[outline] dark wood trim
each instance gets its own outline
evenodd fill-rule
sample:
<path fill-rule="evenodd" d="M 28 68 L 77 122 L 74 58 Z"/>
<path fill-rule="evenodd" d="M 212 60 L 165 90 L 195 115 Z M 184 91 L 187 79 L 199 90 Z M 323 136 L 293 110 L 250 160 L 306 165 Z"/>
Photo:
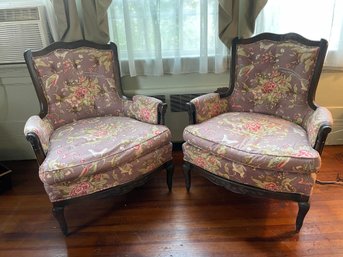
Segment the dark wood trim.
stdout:
<path fill-rule="evenodd" d="M 53 206 L 52 211 L 53 215 L 58 222 L 60 226 L 62 233 L 66 236 L 67 236 L 69 232 L 68 231 L 68 227 L 64 214 L 64 206 L 55 206 L 53 203 Z"/>
<path fill-rule="evenodd" d="M 167 110 L 167 104 L 165 103 L 160 103 L 158 106 L 158 124 L 163 125 L 165 125 L 165 114 Z"/>
<path fill-rule="evenodd" d="M 317 107 L 314 101 L 314 98 L 324 61 L 326 54 L 328 43 L 324 38 L 319 41 L 315 41 L 307 39 L 300 35 L 295 33 L 280 34 L 266 33 L 262 33 L 254 37 L 248 38 L 241 38 L 237 37 L 233 39 L 231 50 L 230 76 L 230 86 L 224 90 L 220 90 L 220 97 L 226 97 L 230 96 L 233 92 L 235 84 L 236 55 L 237 49 L 237 45 L 242 44 L 250 44 L 262 40 L 282 41 L 289 40 L 295 41 L 304 45 L 309 46 L 318 47 L 319 49 L 317 61 L 315 66 L 313 75 L 310 84 L 308 98 L 308 104 L 314 111 Z"/>
<path fill-rule="evenodd" d="M 188 102 L 185 104 L 189 107 L 188 108 L 189 124 L 196 124 L 196 109 L 195 105 L 191 102 Z"/>
<path fill-rule="evenodd" d="M 68 226 L 64 214 L 64 208 L 69 205 L 82 201 L 98 199 L 105 198 L 112 196 L 117 196 L 125 194 L 131 191 L 136 188 L 141 186 L 148 182 L 155 174 L 159 172 L 163 169 L 165 169 L 167 173 L 167 183 L 169 191 L 173 190 L 172 189 L 172 179 L 174 170 L 174 166 L 172 162 L 173 161 L 169 161 L 152 171 L 137 178 L 133 181 L 104 190 L 95 193 L 74 198 L 55 202 L 52 203 L 53 207 L 52 211 L 54 216 L 58 222 L 60 226 L 61 230 L 65 236 L 69 235 Z"/>
<path fill-rule="evenodd" d="M 31 132 L 26 135 L 26 138 L 30 143 L 35 154 L 37 161 L 39 165 L 43 163 L 43 162 L 46 157 L 45 153 L 42 146 L 39 138 L 35 133 Z"/>
<path fill-rule="evenodd" d="M 113 72 L 116 83 L 119 96 L 123 99 L 128 99 L 123 93 L 120 74 L 120 69 L 118 57 L 117 48 L 114 43 L 109 43 L 107 46 L 84 40 L 74 42 L 57 42 L 39 51 L 33 51 L 29 50 L 25 51 L 24 56 L 28 69 L 40 103 L 40 110 L 39 117 L 44 118 L 48 112 L 48 106 L 41 82 L 35 69 L 33 63 L 33 57 L 42 56 L 48 54 L 53 51 L 59 49 L 74 49 L 82 47 L 89 47 L 104 50 L 111 50 L 113 54 Z M 81 200 L 94 199 L 102 198 L 114 195 L 122 195 L 147 182 L 154 174 L 162 169 L 166 169 L 167 173 L 167 186 L 171 192 L 174 167 L 172 161 L 168 161 L 156 169 L 141 177 L 125 184 L 88 195 L 83 196 L 57 202 L 53 202 L 53 206 L 52 213 L 59 223 L 62 231 L 66 235 L 68 235 L 68 227 L 64 215 L 64 210 L 65 206 L 72 204 Z M 38 164 L 41 165 L 46 157 L 46 156 L 39 138 L 35 133 L 29 133 L 25 136 L 31 144 L 36 156 Z M 165 115 L 168 104 L 162 103 L 158 105 L 158 124 L 165 124 Z"/>
<path fill-rule="evenodd" d="M 230 87 L 228 86 L 229 87 L 225 87 L 217 88 L 214 92 L 214 93 L 218 93 L 220 98 L 223 98 L 228 96 L 232 93 L 229 94 L 230 91 Z"/>
<path fill-rule="evenodd" d="M 82 47 L 89 47 L 98 49 L 103 50 L 111 50 L 113 53 L 113 63 L 114 61 L 113 70 L 114 78 L 116 82 L 117 86 L 117 90 L 119 95 L 122 99 L 128 99 L 123 93 L 121 80 L 120 73 L 120 69 L 118 57 L 117 46 L 111 42 L 107 45 L 98 44 L 90 41 L 84 40 L 80 40 L 75 42 L 56 42 L 41 50 L 35 51 L 30 50 L 26 50 L 24 54 L 24 58 L 36 92 L 39 101 L 40 107 L 40 111 L 39 115 L 42 119 L 47 115 L 48 111 L 48 104 L 42 87 L 41 82 L 35 69 L 33 63 L 33 57 L 42 56 L 48 54 L 53 51 L 59 49 L 74 49 Z M 34 150 L 39 164 L 41 164 L 45 158 L 45 154 L 42 150 L 41 144 L 37 135 L 33 135 L 33 134 L 26 138 L 31 144 Z M 158 124 L 165 125 L 165 116 L 167 105 L 164 103 L 158 106 Z"/>
<path fill-rule="evenodd" d="M 318 151 L 321 156 L 328 134 L 332 131 L 330 130 L 332 130 L 330 126 L 326 125 L 319 127 L 319 130 L 314 147 L 313 148 L 317 151 Z"/>
<path fill-rule="evenodd" d="M 227 88 L 219 88 L 214 92 L 219 93 L 221 98 L 228 97 L 233 93 L 236 77 L 237 46 L 241 44 L 250 44 L 261 40 L 282 41 L 294 41 L 307 46 L 316 47 L 319 49 L 317 58 L 312 77 L 310 81 L 309 90 L 307 98 L 309 107 L 314 110 L 318 107 L 314 101 L 314 97 L 322 69 L 328 45 L 327 41 L 323 39 L 316 41 L 309 40 L 296 33 L 279 34 L 267 33 L 263 33 L 253 37 L 244 39 L 236 37 L 233 41 L 231 51 L 230 78 L 230 86 Z M 309 200 L 309 196 L 292 193 L 273 192 L 243 184 L 220 177 L 190 163 L 185 161 L 183 167 L 186 185 L 186 188 L 189 192 L 191 185 L 191 170 L 195 169 L 199 174 L 215 184 L 223 187 L 235 193 L 244 194 L 256 197 L 262 197 L 293 201 L 298 202 L 299 209 L 296 221 L 296 232 L 299 232 L 302 226 L 305 217 L 310 207 Z M 315 151 L 316 149 L 321 155 L 327 136 L 331 130 L 330 126 L 325 125 L 325 126 L 320 127 L 314 147 Z M 194 105 L 189 102 L 189 124 L 196 124 L 196 110 Z"/>
<path fill-rule="evenodd" d="M 191 172 L 195 171 L 199 174 L 213 183 L 219 186 L 221 186 L 230 191 L 236 193 L 250 196 L 255 197 L 266 198 L 270 198 L 282 200 L 287 200 L 294 201 L 298 203 L 299 209 L 298 214 L 296 220 L 296 227 L 295 231 L 299 232 L 303 224 L 303 221 L 310 207 L 309 202 L 309 196 L 303 195 L 296 193 L 291 193 L 275 192 L 262 189 L 247 185 L 237 182 L 223 178 L 201 168 L 189 162 L 184 161 L 183 167 L 185 179 L 186 187 L 187 191 L 190 191 L 191 183 Z"/>
<path fill-rule="evenodd" d="M 40 108 L 40 110 L 39 114 L 40 118 L 44 118 L 47 114 L 48 106 L 44 93 L 39 81 L 38 76 L 34 68 L 32 60 L 32 56 L 33 52 L 30 50 L 26 50 L 24 53 L 24 57 L 28 70 L 34 86 L 39 102 Z"/>
<path fill-rule="evenodd" d="M 190 162 L 184 161 L 183 166 L 184 175 L 185 179 L 186 190 L 189 192 L 190 191 L 191 183 L 191 174 L 192 164 Z"/>
<path fill-rule="evenodd" d="M 184 168 L 186 165 L 186 169 L 195 170 L 199 174 L 209 180 L 216 185 L 221 186 L 225 188 L 230 191 L 240 194 L 249 195 L 249 196 L 266 198 L 270 198 L 282 200 L 289 200 L 299 202 L 306 202 L 309 200 L 309 196 L 299 194 L 295 193 L 286 193 L 270 191 L 254 187 L 230 180 L 224 178 L 209 172 L 191 163 L 184 161 Z"/>
<path fill-rule="evenodd" d="M 117 87 L 117 91 L 120 97 L 124 99 L 124 97 L 121 80 L 120 73 L 120 69 L 118 57 L 117 46 L 112 42 L 106 45 L 98 44 L 90 41 L 84 40 L 81 40 L 73 42 L 56 42 L 52 44 L 41 50 L 35 51 L 30 50 L 26 50 L 24 54 L 24 58 L 28 69 L 33 83 L 38 97 L 40 105 L 40 111 L 39 115 L 42 119 L 47 115 L 48 111 L 48 106 L 41 82 L 35 69 L 33 65 L 33 58 L 46 55 L 55 50 L 60 49 L 76 49 L 82 47 L 89 47 L 102 50 L 111 50 L 113 54 L 113 72 Z"/>
<path fill-rule="evenodd" d="M 109 43 L 111 51 L 112 49 L 113 54 L 113 58 L 114 66 L 113 64 L 114 72 L 114 77 L 115 81 L 118 86 L 117 87 L 117 91 L 120 97 L 124 98 L 124 95 L 122 87 L 122 83 L 120 73 L 120 67 L 118 54 L 117 45 L 112 42 Z"/>
<path fill-rule="evenodd" d="M 321 45 L 321 41 L 310 40 L 296 33 L 275 34 L 273 33 L 261 33 L 253 37 L 247 38 L 241 38 L 237 37 L 233 39 L 233 43 L 238 44 L 250 44 L 259 41 L 263 40 L 280 41 L 295 41 L 303 44 L 309 46 L 319 46 Z M 327 40 L 322 39 L 325 41 Z"/>
<path fill-rule="evenodd" d="M 314 69 L 314 73 L 310 82 L 310 85 L 308 97 L 308 102 L 310 106 L 313 110 L 316 110 L 318 106 L 315 102 L 315 95 L 323 66 L 328 46 L 328 42 L 324 39 L 321 39 L 318 44 L 319 50 L 316 64 Z M 314 42 L 316 41 L 312 41 L 310 42 Z"/>
<path fill-rule="evenodd" d="M 172 161 L 170 161 L 166 163 L 165 162 L 164 167 L 167 173 L 166 182 L 170 193 L 172 190 L 173 181 L 174 169 L 174 165 Z"/>
<path fill-rule="evenodd" d="M 298 202 L 298 212 L 296 220 L 296 232 L 297 234 L 300 230 L 303 224 L 304 219 L 310 208 L 310 202 L 308 201 L 304 201 L 306 202 Z"/>

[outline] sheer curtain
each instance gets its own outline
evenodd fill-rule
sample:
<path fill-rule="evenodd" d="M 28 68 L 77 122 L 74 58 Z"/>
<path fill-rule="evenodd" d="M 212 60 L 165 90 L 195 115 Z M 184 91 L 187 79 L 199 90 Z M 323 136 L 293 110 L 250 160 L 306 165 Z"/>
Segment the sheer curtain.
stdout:
<path fill-rule="evenodd" d="M 218 37 L 218 0 L 113 0 L 108 12 L 109 17 L 110 39 L 117 44 L 119 51 L 121 70 L 122 75 L 128 75 L 132 76 L 141 75 L 162 75 L 168 73 L 172 74 L 189 73 L 195 72 L 200 73 L 206 73 L 211 72 L 220 73 L 226 71 L 227 67 L 227 49 Z"/>
<path fill-rule="evenodd" d="M 316 40 L 323 38 L 329 41 L 328 53 L 324 64 L 326 68 L 339 69 L 343 69 L 343 0 L 289 0 L 285 1 L 275 0 L 269 0 L 264 8 L 261 12 L 256 21 L 255 28 L 255 34 L 263 32 L 271 32 L 280 33 L 295 32 L 300 34 L 309 39 Z"/>

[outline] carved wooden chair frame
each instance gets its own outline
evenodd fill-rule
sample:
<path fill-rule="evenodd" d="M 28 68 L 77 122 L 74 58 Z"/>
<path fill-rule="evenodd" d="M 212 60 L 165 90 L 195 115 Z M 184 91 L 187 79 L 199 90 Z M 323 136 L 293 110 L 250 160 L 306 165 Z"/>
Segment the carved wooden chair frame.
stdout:
<path fill-rule="evenodd" d="M 230 191 L 255 197 L 261 197 L 285 200 L 289 200 L 297 202 L 299 208 L 296 220 L 296 232 L 299 232 L 303 224 L 303 221 L 310 207 L 310 197 L 296 193 L 274 192 L 258 188 L 223 178 L 207 171 L 185 160 L 183 166 L 187 191 L 189 191 L 191 186 L 191 169 L 199 173 L 199 174 L 215 184 L 223 187 Z M 319 41 L 311 41 L 295 33 L 281 34 L 281 35 L 270 33 L 263 33 L 254 37 L 245 39 L 236 37 L 233 41 L 231 55 L 230 78 L 230 86 L 226 88 L 219 88 L 214 92 L 219 94 L 221 98 L 227 97 L 231 95 L 234 89 L 235 81 L 235 65 L 237 44 L 248 44 L 265 39 L 269 39 L 275 41 L 293 40 L 308 46 L 315 46 L 319 47 L 319 53 L 312 80 L 310 83 L 308 98 L 308 104 L 314 111 L 318 107 L 314 101 L 315 94 L 326 53 L 327 47 L 327 41 L 323 39 Z M 321 154 L 327 137 L 331 130 L 331 126 L 321 126 L 313 148 Z M 189 102 L 188 104 L 189 124 L 196 124 L 196 109 L 193 103 Z"/>
<path fill-rule="evenodd" d="M 97 49 L 111 50 L 113 54 L 114 69 L 113 72 L 115 79 L 119 96 L 123 99 L 129 99 L 123 93 L 120 75 L 120 69 L 118 57 L 117 46 L 112 42 L 107 45 L 103 45 L 85 40 L 80 40 L 72 43 L 57 42 L 50 45 L 42 50 L 34 51 L 29 50 L 25 51 L 24 56 L 40 105 L 40 111 L 39 115 L 41 118 L 45 117 L 48 112 L 48 105 L 41 86 L 39 84 L 39 80 L 35 71 L 32 60 L 33 57 L 44 55 L 49 53 L 57 49 L 73 49 L 81 47 L 89 47 Z M 167 171 L 167 177 L 166 179 L 169 192 L 172 188 L 172 180 L 174 168 L 172 161 L 168 161 L 153 171 L 125 184 L 90 194 L 90 195 L 81 196 L 71 199 L 58 201 L 53 203 L 52 213 L 58 222 L 64 235 L 69 235 L 68 226 L 64 214 L 64 210 L 65 206 L 72 204 L 81 200 L 105 198 L 104 197 L 121 195 L 130 191 L 137 187 L 141 186 L 151 179 L 156 173 L 163 169 Z M 25 138 L 30 142 L 33 149 L 39 165 L 42 164 L 46 156 L 38 136 L 34 133 L 28 133 Z M 167 107 L 167 103 L 160 103 L 158 107 L 158 124 L 164 125 L 165 121 L 165 114 Z"/>

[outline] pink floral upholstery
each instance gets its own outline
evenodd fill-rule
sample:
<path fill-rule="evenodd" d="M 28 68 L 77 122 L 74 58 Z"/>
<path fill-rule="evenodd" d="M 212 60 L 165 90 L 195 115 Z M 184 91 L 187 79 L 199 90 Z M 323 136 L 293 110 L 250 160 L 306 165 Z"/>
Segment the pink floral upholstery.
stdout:
<path fill-rule="evenodd" d="M 171 137 L 169 129 L 164 126 L 147 124 L 127 117 L 118 117 L 109 116 L 105 117 L 98 117 L 80 120 L 63 126 L 54 131 L 50 139 L 50 144 L 47 157 L 41 165 L 39 171 L 40 178 L 44 184 L 53 184 L 66 181 L 72 181 L 81 177 L 85 177 L 116 168 L 132 161 L 158 149 L 162 146 L 169 145 Z"/>
<path fill-rule="evenodd" d="M 318 171 L 320 167 L 320 158 L 319 153 L 312 148 L 308 140 L 306 132 L 302 127 L 291 122 L 275 117 L 267 115 L 252 113 L 229 112 L 218 116 L 202 123 L 188 126 L 184 131 L 184 138 L 187 143 L 193 146 L 207 151 L 225 160 L 255 168 L 276 171 L 286 171 L 290 173 L 303 173 L 307 174 Z"/>
<path fill-rule="evenodd" d="M 90 170 L 89 169 L 87 175 L 81 174 L 70 182 L 70 181 L 57 182 L 53 184 L 43 184 L 51 202 L 54 202 L 64 200 L 90 194 L 130 182 L 151 171 L 159 167 L 167 161 L 171 160 L 172 148 L 171 142 L 161 147 L 144 155 L 139 155 L 139 157 L 123 163 L 117 166 L 114 165 L 113 168 L 105 169 L 95 173 Z M 103 165 L 100 161 L 99 165 Z"/>
<path fill-rule="evenodd" d="M 143 184 L 156 172 L 162 169 L 166 170 L 168 190 L 172 189 L 173 166 L 172 161 L 172 147 L 170 130 L 163 124 L 166 105 L 159 100 L 152 97 L 138 95 L 129 100 L 122 92 L 117 48 L 114 43 L 103 45 L 84 40 L 74 42 L 57 42 L 39 51 L 25 51 L 24 57 L 34 85 L 41 107 L 39 116 L 31 116 L 25 125 L 24 132 L 34 151 L 39 165 L 39 176 L 53 206 L 52 211 L 59 224 L 64 235 L 68 235 L 68 225 L 64 216 L 64 207 L 81 199 L 102 197 L 123 194 Z"/>
<path fill-rule="evenodd" d="M 124 110 L 125 116 L 131 117 L 141 121 L 153 124 L 158 124 L 158 105 L 162 103 L 163 102 L 155 98 L 141 95 L 135 95 L 132 100 L 128 100 L 124 101 Z"/>
<path fill-rule="evenodd" d="M 248 44 L 242 44 L 237 46 L 236 59 L 235 82 L 233 94 L 229 98 L 229 110 L 236 112 L 254 112 L 275 115 L 298 124 L 302 124 L 304 119 L 312 110 L 308 104 L 309 87 L 312 78 L 317 57 L 318 57 L 319 47 L 312 47 L 303 45 L 293 41 L 280 41 L 263 40 Z"/>
<path fill-rule="evenodd" d="M 332 115 L 331 114 L 327 108 L 323 107 L 319 107 L 309 115 L 307 119 L 305 119 L 304 124 L 305 125 L 303 125 L 307 132 L 309 141 L 312 147 L 314 147 L 320 127 L 325 125 L 328 126 L 332 127 L 333 123 Z"/>
<path fill-rule="evenodd" d="M 183 146 L 184 156 L 184 160 L 189 162 L 212 173 L 221 177 L 247 185 L 271 191 L 290 193 L 297 193 L 308 196 L 311 195 L 313 186 L 315 182 L 317 174 L 315 172 L 309 173 L 297 173 L 286 170 L 267 170 L 243 164 L 216 154 L 205 149 L 199 148 L 187 142 Z"/>
<path fill-rule="evenodd" d="M 171 160 L 171 136 L 168 128 L 159 124 L 159 120 L 161 101 L 152 97 L 142 96 L 135 96 L 130 100 L 121 95 L 120 75 L 116 65 L 113 47 L 95 45 L 89 42 L 78 42 L 73 49 L 73 43 L 65 47 L 58 47 L 33 54 L 29 60 L 32 64 L 32 72 L 39 78 L 34 85 L 44 94 L 38 94 L 40 101 L 47 104 L 43 112 L 46 117 L 33 116 L 28 119 L 24 130 L 25 136 L 32 132 L 37 136 L 43 148 L 45 155 L 39 168 L 39 175 L 46 188 L 51 200 L 58 201 L 102 190 L 131 181 Z"/>
<path fill-rule="evenodd" d="M 185 162 L 183 166 L 187 191 L 191 186 L 191 170 L 196 170 L 212 182 L 234 192 L 255 196 L 268 197 L 298 202 L 299 211 L 296 220 L 296 232 L 300 231 L 305 217 L 310 207 L 309 201 L 321 164 L 321 154 L 328 134 L 331 130 L 332 120 L 330 112 L 325 108 L 317 106 L 314 101 L 315 93 L 324 61 L 327 48 L 327 40 L 314 41 L 308 40 L 297 34 L 291 33 L 281 35 L 270 33 L 263 33 L 250 38 L 235 38 L 232 43 L 231 56 L 230 87 L 226 89 L 221 88 L 217 89 L 222 98 L 216 93 L 192 100 L 190 119 L 194 124 L 185 128 L 183 136 L 184 140 L 183 149 Z"/>
<path fill-rule="evenodd" d="M 50 122 L 46 119 L 41 119 L 39 116 L 35 115 L 29 118 L 26 123 L 24 128 L 24 132 L 25 136 L 29 134 L 29 133 L 33 133 L 37 135 L 40 140 L 42 146 L 45 153 L 47 153 L 49 145 L 49 141 L 50 137 L 53 132 L 53 128 Z"/>
<path fill-rule="evenodd" d="M 112 51 L 108 50 L 102 50 L 85 47 L 81 47 L 76 49 L 60 49 L 43 56 L 33 58 L 34 64 L 36 69 L 48 103 L 48 108 L 49 112 L 46 118 L 51 122 L 55 128 L 79 119 L 108 115 L 120 116 L 128 112 L 125 108 L 130 108 L 131 116 L 139 120 L 155 124 L 157 124 L 157 106 L 161 101 L 150 97 L 140 96 L 135 96 L 132 101 L 122 99 L 118 94 L 117 87 L 113 72 L 113 60 Z"/>
<path fill-rule="evenodd" d="M 211 118 L 228 111 L 228 99 L 226 98 L 220 98 L 219 94 L 217 93 L 208 93 L 210 94 L 203 95 L 198 97 L 191 100 L 191 103 L 193 103 L 196 109 L 196 123 L 200 123 Z"/>
<path fill-rule="evenodd" d="M 46 117 L 53 125 L 55 129 L 63 125 L 80 119 L 99 116 L 109 115 L 113 115 L 117 116 L 123 113 L 123 106 L 121 98 L 119 97 L 113 71 L 113 55 L 111 50 L 102 50 L 85 47 L 81 47 L 76 49 L 59 49 L 42 56 L 33 58 L 33 62 L 42 86 L 48 105 L 48 113 Z"/>

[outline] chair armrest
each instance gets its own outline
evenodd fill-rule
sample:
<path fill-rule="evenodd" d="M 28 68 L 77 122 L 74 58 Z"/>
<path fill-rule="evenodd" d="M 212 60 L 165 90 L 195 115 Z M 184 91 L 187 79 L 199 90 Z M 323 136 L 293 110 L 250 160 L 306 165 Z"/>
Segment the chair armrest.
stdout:
<path fill-rule="evenodd" d="M 228 111 L 228 98 L 221 98 L 219 93 L 209 93 L 198 97 L 191 100 L 189 104 L 190 109 L 189 113 L 190 119 L 190 123 L 194 124 L 196 123 L 200 123 L 214 117 L 219 115 Z"/>
<path fill-rule="evenodd" d="M 137 96 L 133 96 L 132 100 L 123 99 L 124 108 L 124 112 L 125 116 L 131 117 L 144 122 L 154 124 L 164 124 L 164 116 L 166 111 L 167 105 L 160 100 L 152 97 L 140 95 L 135 95 Z"/>
<path fill-rule="evenodd" d="M 44 159 L 49 147 L 49 140 L 51 135 L 54 130 L 51 124 L 48 120 L 44 119 L 41 119 L 39 116 L 35 115 L 36 116 L 31 116 L 26 122 L 24 129 L 24 133 L 28 141 L 31 143 L 37 157 L 38 162 L 41 163 L 43 157 L 43 159 Z"/>
<path fill-rule="evenodd" d="M 305 121 L 304 123 L 304 127 L 307 133 L 308 137 L 308 139 L 312 147 L 313 147 L 321 153 L 321 149 L 324 145 L 327 135 L 331 130 L 333 123 L 332 115 L 328 109 L 324 107 L 318 107 L 316 110 L 311 113 Z M 321 135 L 324 133 L 326 135 Z M 322 143 L 322 147 L 320 146 Z"/>

